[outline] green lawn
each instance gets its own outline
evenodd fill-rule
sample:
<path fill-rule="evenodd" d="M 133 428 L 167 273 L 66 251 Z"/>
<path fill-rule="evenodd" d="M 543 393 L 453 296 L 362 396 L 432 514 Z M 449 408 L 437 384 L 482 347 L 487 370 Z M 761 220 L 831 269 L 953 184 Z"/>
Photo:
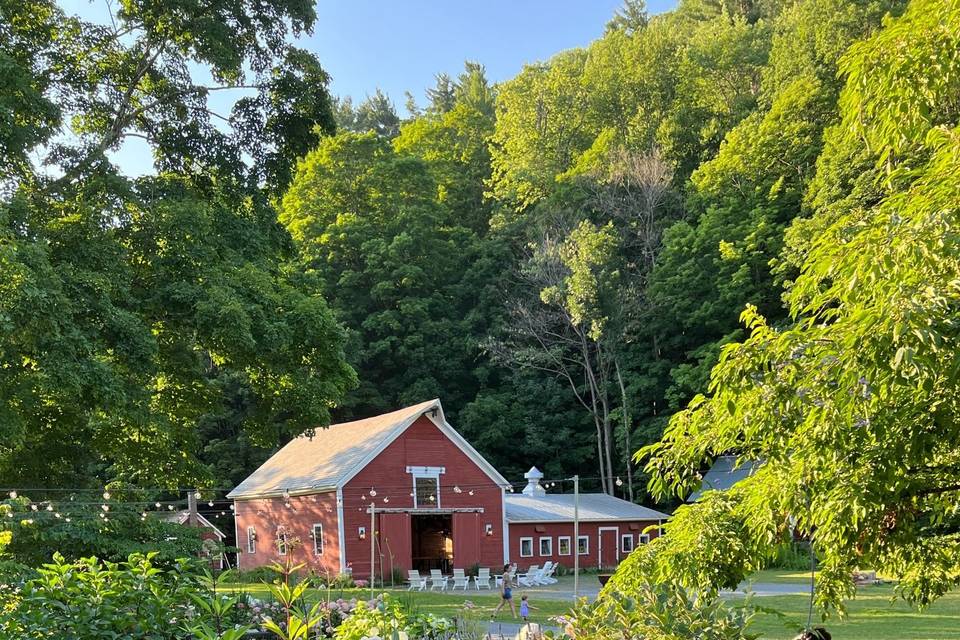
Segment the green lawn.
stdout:
<path fill-rule="evenodd" d="M 456 615 L 466 601 L 470 601 L 478 607 L 492 611 L 501 602 L 497 592 L 473 592 L 461 593 L 421 592 L 401 590 L 383 590 L 377 589 L 376 594 L 385 591 L 395 598 L 403 602 L 407 602 L 414 611 L 434 614 L 450 618 Z M 541 598 L 535 600 L 531 597 L 530 602 L 532 607 L 537 607 L 531 613 L 530 620 L 551 625 L 550 617 L 566 613 L 570 607 L 570 603 L 560 600 Z M 227 590 L 243 590 L 260 599 L 270 600 L 266 585 L 250 584 L 248 585 L 230 585 L 223 588 Z M 330 592 L 331 599 L 344 598 L 370 599 L 370 589 L 337 589 Z M 506 622 L 515 620 L 507 607 L 499 615 L 497 619 Z M 315 597 L 327 597 L 327 591 L 314 591 Z M 519 609 L 519 596 L 514 599 Z"/>
<path fill-rule="evenodd" d="M 892 600 L 893 586 L 871 586 L 863 589 L 855 600 L 848 603 L 848 617 L 843 621 L 832 619 L 821 623 L 832 635 L 835 640 L 938 640 L 948 638 L 957 638 L 960 633 L 960 593 L 949 594 L 924 611 L 919 613 L 901 600 Z M 808 600 L 805 596 L 771 596 L 753 599 L 756 605 L 775 609 L 787 617 L 785 621 L 772 614 L 758 614 L 753 629 L 772 640 L 785 640 L 795 637 L 797 629 L 806 621 Z"/>
<path fill-rule="evenodd" d="M 822 624 L 831 632 L 836 640 L 940 640 L 960 636 L 960 593 L 947 595 L 924 612 L 918 612 L 900 600 L 892 600 L 893 586 L 886 585 L 865 587 L 856 599 L 848 603 L 848 618 L 843 621 L 832 619 Z M 753 627 L 764 639 L 787 640 L 794 637 L 806 618 L 808 599 L 800 595 L 755 597 L 754 604 L 779 611 L 784 617 L 766 613 L 758 614 Z M 469 600 L 479 607 L 491 610 L 500 602 L 497 594 L 414 592 L 402 590 L 387 590 L 396 598 L 409 603 L 414 610 L 450 617 L 454 616 L 465 600 Z M 539 609 L 532 612 L 531 620 L 549 624 L 549 618 L 566 612 L 570 604 L 564 601 L 531 596 L 531 603 Z M 790 572 L 764 572 L 754 577 L 754 582 L 799 582 Z M 370 589 L 347 589 L 331 591 L 331 598 L 369 598 Z M 265 585 L 228 585 L 227 590 L 244 590 L 261 599 L 269 599 Z M 504 622 L 512 620 L 509 610 L 498 618 Z M 313 592 L 318 597 L 325 596 L 327 592 Z"/>

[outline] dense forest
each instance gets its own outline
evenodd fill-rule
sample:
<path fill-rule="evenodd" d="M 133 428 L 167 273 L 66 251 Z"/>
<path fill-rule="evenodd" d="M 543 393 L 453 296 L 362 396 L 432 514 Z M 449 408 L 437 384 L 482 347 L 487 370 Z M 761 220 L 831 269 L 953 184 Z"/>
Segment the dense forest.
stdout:
<path fill-rule="evenodd" d="M 670 417 L 704 389 L 724 345 L 747 337 L 738 317 L 750 304 L 774 326 L 789 319 L 783 299 L 811 247 L 833 217 L 878 199 L 875 160 L 840 131 L 841 55 L 905 8 L 903 0 L 682 0 L 674 11 L 650 17 L 641 0 L 629 0 L 594 43 L 528 66 L 507 82 L 491 85 L 479 60 L 454 78 L 441 73 L 424 98 L 408 96 L 405 118 L 381 91 L 359 102 L 329 96 L 327 75 L 312 54 L 288 45 L 286 35 L 310 28 L 315 15 L 301 3 L 224 3 L 219 20 L 183 15 L 173 22 L 151 1 L 109 27 L 84 23 L 42 0 L 0 1 L 0 281 L 0 485 L 16 487 L 231 487 L 290 437 L 311 429 L 439 396 L 452 423 L 509 478 L 536 464 L 551 478 L 580 472 L 588 487 L 643 501 L 645 481 L 629 461 L 635 450 L 659 440 Z M 129 137 L 145 138 L 153 152 L 157 175 L 128 178 L 108 155 Z M 228 114 L 213 112 L 210 93 L 239 84 L 249 89 Z M 209 68 L 211 86 L 198 85 L 186 61 Z"/>

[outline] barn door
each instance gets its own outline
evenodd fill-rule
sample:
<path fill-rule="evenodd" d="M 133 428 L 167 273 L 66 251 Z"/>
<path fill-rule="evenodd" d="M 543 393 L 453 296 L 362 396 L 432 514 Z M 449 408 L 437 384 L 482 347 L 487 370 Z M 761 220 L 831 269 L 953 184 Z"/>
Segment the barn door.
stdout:
<path fill-rule="evenodd" d="M 600 527 L 598 534 L 599 550 L 598 554 L 599 564 L 600 568 L 612 568 L 617 566 L 619 562 L 619 550 L 618 546 L 619 528 Z"/>
<path fill-rule="evenodd" d="M 452 526 L 453 540 L 453 564 L 454 568 L 468 569 L 480 561 L 480 528 L 479 513 L 454 513 Z"/>
<path fill-rule="evenodd" d="M 379 549 L 377 554 L 379 559 L 378 576 L 382 576 L 384 584 L 390 585 L 393 571 L 398 570 L 405 581 L 407 572 L 412 566 L 411 541 L 411 528 L 410 515 L 406 513 L 384 513 L 379 515 L 380 521 L 378 534 Z"/>

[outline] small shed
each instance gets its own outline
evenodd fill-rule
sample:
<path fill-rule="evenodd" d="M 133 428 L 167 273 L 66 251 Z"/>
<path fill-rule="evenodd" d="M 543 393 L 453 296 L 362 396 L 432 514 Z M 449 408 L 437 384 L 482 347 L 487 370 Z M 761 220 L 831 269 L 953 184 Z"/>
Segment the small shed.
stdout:
<path fill-rule="evenodd" d="M 196 513 L 196 526 L 202 529 L 201 538 L 203 545 L 202 556 L 210 559 L 215 568 L 223 570 L 227 563 L 223 551 L 223 547 L 226 536 L 221 530 L 200 513 Z M 160 516 L 162 520 L 185 526 L 190 526 L 190 509 L 178 511 L 165 513 Z"/>

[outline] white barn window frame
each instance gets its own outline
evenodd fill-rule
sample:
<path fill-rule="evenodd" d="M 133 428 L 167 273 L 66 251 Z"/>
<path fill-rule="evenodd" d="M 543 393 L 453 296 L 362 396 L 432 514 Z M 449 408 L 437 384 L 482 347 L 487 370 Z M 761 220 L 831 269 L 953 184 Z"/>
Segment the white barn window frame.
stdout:
<path fill-rule="evenodd" d="M 551 557 L 553 556 L 553 537 L 549 536 L 545 536 L 543 537 L 539 537 L 538 544 L 538 550 L 540 556 Z M 546 544 L 546 551 L 545 548 L 545 542 Z"/>
<path fill-rule="evenodd" d="M 578 555 L 589 555 L 589 535 L 580 535 L 578 539 Z"/>
<path fill-rule="evenodd" d="M 635 544 L 634 537 L 632 533 L 627 533 L 625 534 L 621 534 L 621 553 L 628 554 L 632 552 L 635 548 Z"/>
<path fill-rule="evenodd" d="M 252 554 L 256 554 L 256 531 L 254 526 L 248 526 L 246 530 L 247 538 L 247 553 Z"/>
<path fill-rule="evenodd" d="M 323 523 L 314 523 L 311 528 L 311 536 L 313 539 L 314 555 L 323 555 L 324 546 L 323 535 Z"/>
<path fill-rule="evenodd" d="M 526 558 L 533 557 L 533 537 L 521 537 L 519 541 L 520 558 Z"/>
<path fill-rule="evenodd" d="M 412 483 L 413 505 L 415 509 L 428 508 L 441 508 L 441 489 L 440 476 L 445 473 L 445 467 L 415 467 L 409 466 L 405 469 L 412 477 Z M 428 483 L 421 483 L 428 486 L 418 486 L 418 480 L 432 480 L 433 487 L 431 489 Z M 428 499 L 432 496 L 433 500 Z"/>
<path fill-rule="evenodd" d="M 558 542 L 558 555 L 563 556 L 568 556 L 572 555 L 571 546 L 571 536 L 560 536 L 557 538 Z"/>

